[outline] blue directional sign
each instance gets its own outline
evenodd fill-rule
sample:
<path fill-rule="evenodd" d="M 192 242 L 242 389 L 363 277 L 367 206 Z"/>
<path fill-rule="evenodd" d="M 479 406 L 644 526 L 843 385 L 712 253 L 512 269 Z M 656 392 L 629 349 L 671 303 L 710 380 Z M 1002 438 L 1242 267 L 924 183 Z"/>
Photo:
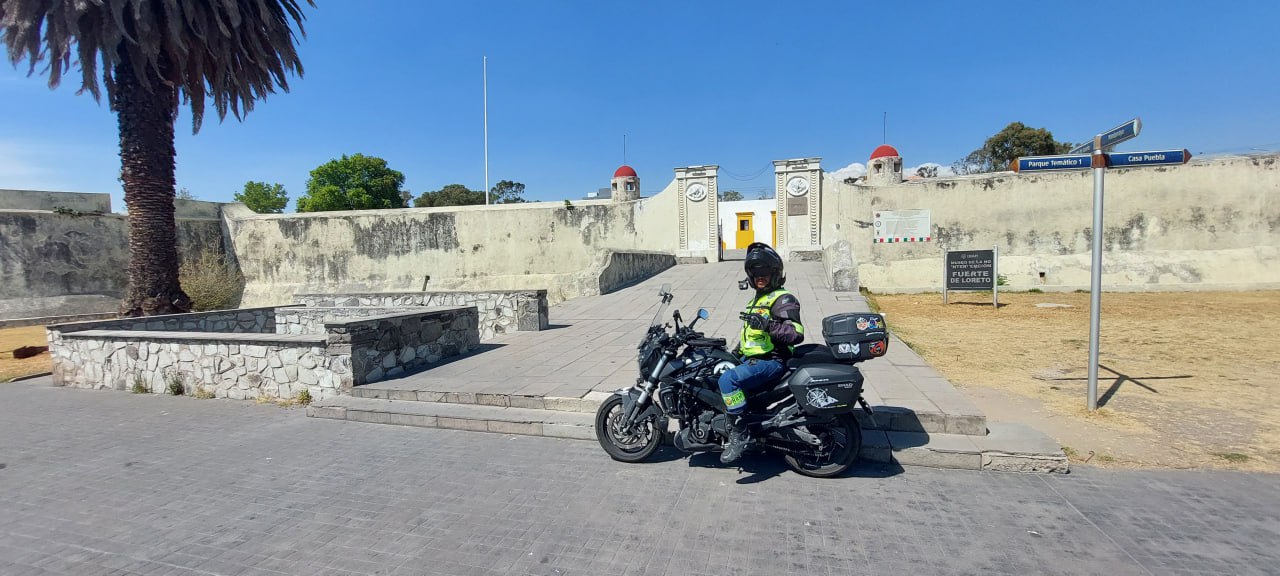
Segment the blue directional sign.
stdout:
<path fill-rule="evenodd" d="M 1087 154 L 1075 154 L 1073 155 L 1039 156 L 1031 157 L 1020 157 L 1013 162 L 1010 168 L 1015 172 L 1049 171 L 1058 170 L 1085 169 L 1091 167 L 1091 156 Z"/>
<path fill-rule="evenodd" d="M 1150 151 L 1138 152 L 1108 153 L 1108 165 L 1111 167 L 1186 164 L 1192 156 L 1187 149 L 1181 150 Z"/>
<path fill-rule="evenodd" d="M 1139 135 L 1141 128 L 1141 122 L 1138 117 L 1101 134 L 1103 150 L 1108 150 L 1120 143 L 1134 138 Z M 1092 153 L 1094 149 L 1094 140 L 1090 139 L 1089 141 L 1082 143 L 1071 150 L 1069 154 L 1083 154 Z"/>

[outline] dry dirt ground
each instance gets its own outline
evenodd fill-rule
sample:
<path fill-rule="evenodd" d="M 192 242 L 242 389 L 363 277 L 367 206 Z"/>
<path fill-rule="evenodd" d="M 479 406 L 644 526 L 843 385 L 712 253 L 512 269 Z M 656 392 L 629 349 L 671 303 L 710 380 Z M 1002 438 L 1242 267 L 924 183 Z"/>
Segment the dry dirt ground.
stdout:
<path fill-rule="evenodd" d="M 45 328 L 41 326 L 0 329 L 0 383 L 7 382 L 13 378 L 50 371 L 50 360 L 49 353 L 45 352 L 33 357 L 20 360 L 13 359 L 13 350 L 25 346 L 47 346 L 47 338 Z"/>
<path fill-rule="evenodd" d="M 1100 410 L 1090 414 L 1086 409 L 1090 295 L 1083 293 L 1001 293 L 999 310 L 992 308 L 990 293 L 952 293 L 951 304 L 943 305 L 941 294 L 869 295 L 886 316 L 891 329 L 968 395 L 994 420 L 1023 422 L 1054 436 L 1074 459 L 1095 464 L 1185 468 L 1206 467 L 1280 471 L 1280 297 L 1280 291 L 1257 292 L 1145 293 L 1106 293 L 1102 297 L 1098 389 Z M 1041 308 L 1037 304 L 1068 305 Z"/>

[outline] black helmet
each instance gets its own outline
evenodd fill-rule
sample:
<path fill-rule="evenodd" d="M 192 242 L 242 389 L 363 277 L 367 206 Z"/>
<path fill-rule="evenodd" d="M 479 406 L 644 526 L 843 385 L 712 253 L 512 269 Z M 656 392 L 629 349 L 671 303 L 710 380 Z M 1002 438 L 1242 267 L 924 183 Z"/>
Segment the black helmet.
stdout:
<path fill-rule="evenodd" d="M 762 291 L 770 292 L 782 286 L 785 282 L 785 278 L 783 261 L 776 251 L 767 244 L 756 242 L 748 246 L 744 263 L 744 270 L 746 271 L 748 284 L 754 288 L 753 277 L 768 275 L 771 283 Z"/>

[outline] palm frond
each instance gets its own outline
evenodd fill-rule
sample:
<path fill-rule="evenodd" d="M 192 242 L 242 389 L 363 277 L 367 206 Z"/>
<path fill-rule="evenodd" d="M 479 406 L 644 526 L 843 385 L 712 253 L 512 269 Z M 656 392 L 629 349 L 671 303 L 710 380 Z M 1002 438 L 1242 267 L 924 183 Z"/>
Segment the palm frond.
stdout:
<path fill-rule="evenodd" d="M 9 61 L 16 66 L 25 59 L 29 64 L 28 74 L 34 74 L 40 62 L 47 62 L 48 85 L 54 89 L 61 83 L 63 75 L 77 65 L 81 73 L 81 92 L 87 91 L 99 100 L 104 86 L 110 102 L 115 103 L 117 66 L 127 65 L 144 86 L 165 85 L 176 87 L 192 110 L 193 132 L 200 130 L 208 98 L 221 120 L 229 113 L 239 118 L 253 109 L 254 103 L 279 89 L 288 91 L 288 74 L 304 74 L 295 46 L 298 36 L 305 37 L 301 1 L 314 8 L 315 0 L 0 0 L 0 41 L 6 45 Z"/>

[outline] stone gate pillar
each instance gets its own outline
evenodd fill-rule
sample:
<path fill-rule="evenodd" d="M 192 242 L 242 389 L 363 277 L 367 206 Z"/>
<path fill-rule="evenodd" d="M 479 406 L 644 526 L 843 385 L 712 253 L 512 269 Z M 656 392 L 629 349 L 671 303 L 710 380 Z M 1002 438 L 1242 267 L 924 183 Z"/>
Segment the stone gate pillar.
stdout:
<path fill-rule="evenodd" d="M 720 258 L 717 173 L 718 166 L 714 165 L 684 167 L 675 169 L 679 199 L 679 228 L 680 232 L 678 257 L 704 257 L 707 262 L 718 262 Z"/>
<path fill-rule="evenodd" d="M 820 252 L 821 208 L 823 177 L 819 157 L 774 161 L 776 186 L 775 190 L 777 218 L 776 225 L 777 251 L 786 259 L 791 252 Z"/>

